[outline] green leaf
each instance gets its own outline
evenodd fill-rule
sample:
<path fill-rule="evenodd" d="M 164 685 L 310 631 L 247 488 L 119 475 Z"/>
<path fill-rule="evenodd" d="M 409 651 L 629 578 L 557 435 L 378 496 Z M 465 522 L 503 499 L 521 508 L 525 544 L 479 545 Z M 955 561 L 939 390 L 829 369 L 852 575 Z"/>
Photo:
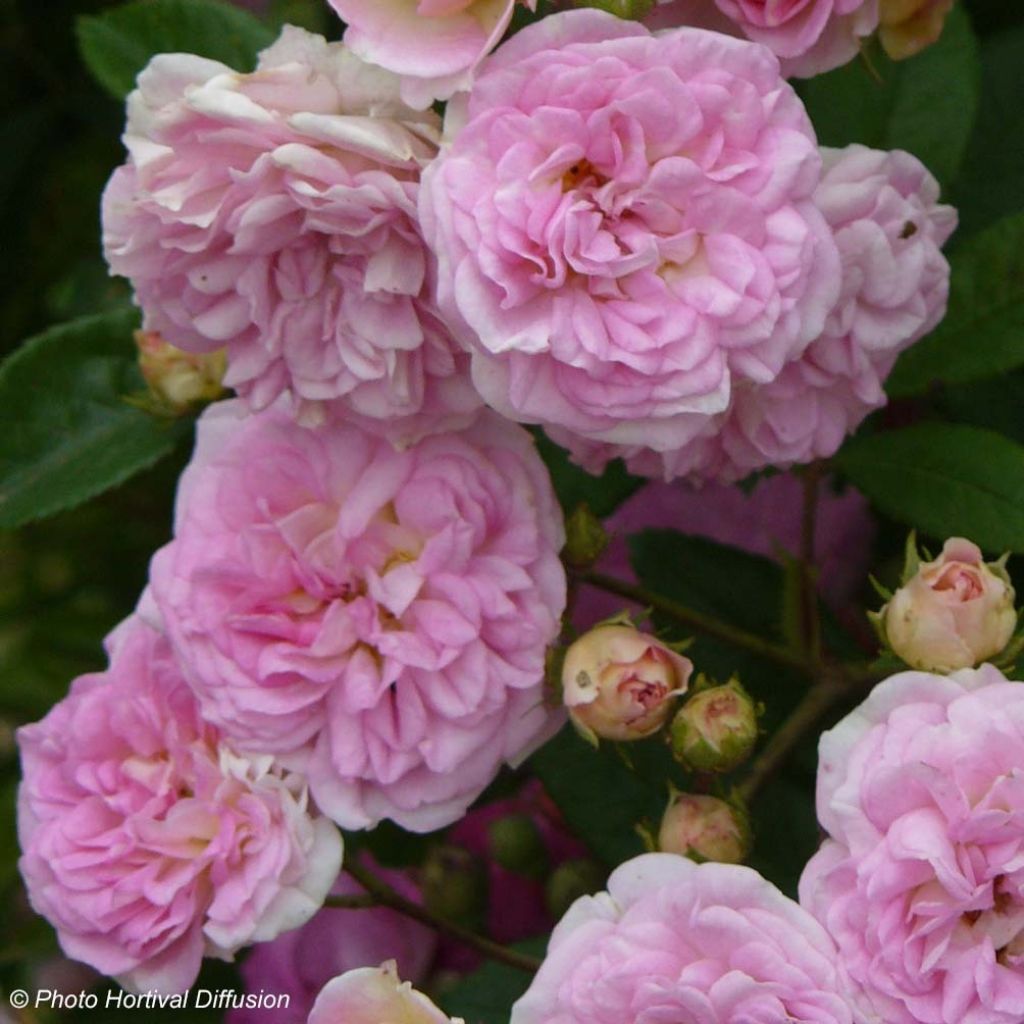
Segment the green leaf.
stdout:
<path fill-rule="evenodd" d="M 965 12 L 958 7 L 951 12 L 940 40 L 913 58 L 898 63 L 888 59 L 877 44 L 867 46 L 865 58 L 810 80 L 800 88 L 822 145 L 842 147 L 856 142 L 879 149 L 906 149 L 921 159 L 944 185 L 949 185 L 955 178 L 967 148 L 979 102 L 980 70 L 977 41 Z"/>
<path fill-rule="evenodd" d="M 477 970 L 467 975 L 441 997 L 440 1001 L 449 1015 L 464 1019 L 467 1024 L 508 1024 L 511 1006 L 526 990 L 531 980 L 530 974 L 507 965 L 493 962 L 488 962 Z M 514 948 L 521 952 L 543 957 L 547 943 L 547 936 L 515 944 Z"/>
<path fill-rule="evenodd" d="M 645 851 L 635 828 L 646 818 L 656 826 L 669 800 L 669 781 L 677 777 L 674 764 L 666 746 L 654 739 L 629 744 L 628 754 L 633 767 L 628 767 L 614 744 L 603 742 L 596 750 L 571 728 L 566 727 L 530 759 L 530 766 L 562 813 L 570 827 L 606 865 L 612 867 Z"/>
<path fill-rule="evenodd" d="M 157 53 L 185 52 L 220 61 L 237 71 L 250 71 L 255 65 L 257 53 L 273 41 L 273 32 L 255 17 L 235 7 L 213 0 L 138 0 L 95 15 L 82 15 L 77 22 L 77 33 L 81 55 L 87 67 L 100 84 L 116 98 L 122 99 L 134 88 L 136 76 Z"/>
<path fill-rule="evenodd" d="M 960 246 L 952 257 L 951 293 L 947 315 L 937 329 L 902 355 L 886 385 L 889 395 L 900 396 L 920 393 L 936 382 L 949 384 L 983 378 L 1024 365 L 1024 214 L 1019 214 L 999 222 Z"/>
<path fill-rule="evenodd" d="M 1009 31 L 1001 31 L 984 36 L 981 49 L 982 75 L 981 101 L 974 131 L 954 191 L 953 200 L 960 213 L 961 233 L 970 234 L 1024 207 L 1024 147 L 1016 143 L 1024 134 L 1024 105 L 1019 101 L 1024 92 L 1024 24 Z"/>
<path fill-rule="evenodd" d="M 969 537 L 988 551 L 1024 551 L 1024 448 L 997 433 L 959 424 L 925 423 L 900 431 L 873 434 L 853 440 L 836 455 L 836 464 L 884 513 L 937 538 L 959 535 Z"/>
<path fill-rule="evenodd" d="M 0 366 L 0 527 L 13 527 L 76 505 L 116 485 L 171 452 L 190 427 L 186 421 L 160 421 L 128 403 L 124 398 L 144 386 L 135 364 L 131 333 L 136 321 L 136 312 L 124 310 L 73 321 L 30 339 Z"/>
<path fill-rule="evenodd" d="M 537 430 L 536 435 L 538 449 L 550 472 L 557 496 L 564 510 L 569 513 L 582 503 L 588 504 L 592 512 L 601 519 L 610 515 L 618 506 L 643 485 L 645 481 L 629 474 L 621 461 L 616 460 L 610 463 L 601 476 L 595 476 L 570 462 L 568 453 Z"/>

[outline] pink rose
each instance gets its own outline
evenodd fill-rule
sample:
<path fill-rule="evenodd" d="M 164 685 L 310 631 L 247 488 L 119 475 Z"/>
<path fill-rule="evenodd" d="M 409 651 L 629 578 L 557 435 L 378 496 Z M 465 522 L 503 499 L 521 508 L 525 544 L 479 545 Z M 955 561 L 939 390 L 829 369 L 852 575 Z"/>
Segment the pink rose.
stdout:
<path fill-rule="evenodd" d="M 857 55 L 863 38 L 873 33 L 878 24 L 878 0 L 715 0 L 717 7 L 748 37 L 767 46 L 782 60 L 785 73 L 790 76 L 809 77 L 828 71 L 848 62 Z"/>
<path fill-rule="evenodd" d="M 431 437 L 401 451 L 352 424 L 336 423 L 311 432 L 295 424 L 280 406 L 248 418 L 239 402 L 213 405 L 200 420 L 195 455 L 179 486 L 174 539 L 152 560 L 152 589 L 163 623 L 206 715 L 245 748 L 286 753 L 307 772 L 317 804 L 345 828 L 365 828 L 387 817 L 416 832 L 434 830 L 460 817 L 504 763 L 525 757 L 560 720 L 543 702 L 544 652 L 557 635 L 567 590 L 558 552 L 564 540 L 562 519 L 547 472 L 527 432 L 485 412 L 465 432 Z"/>
<path fill-rule="evenodd" d="M 276 767 L 269 756 L 241 757 L 199 716 L 192 694 L 182 681 L 165 639 L 133 617 L 108 638 L 111 665 L 105 672 L 82 676 L 42 721 L 18 730 L 23 772 L 18 805 L 18 833 L 23 855 L 19 864 L 34 908 L 54 925 L 64 951 L 135 990 L 184 991 L 195 981 L 203 955 L 230 959 L 242 945 L 270 939 L 305 922 L 321 905 L 341 865 L 341 839 L 328 820 L 310 815 L 305 781 Z"/>
<path fill-rule="evenodd" d="M 851 1024 L 851 1013 L 840 996 L 834 944 L 810 916 L 750 868 L 734 865 L 694 863 L 674 854 L 647 854 L 619 866 L 608 881 L 608 892 L 577 900 L 554 931 L 544 963 L 525 995 L 514 1005 L 510 1024 L 667 1024 L 679 1021 L 722 1022 L 758 1022 L 805 1021 L 817 1024 Z"/>
<path fill-rule="evenodd" d="M 1024 685 L 1006 680 L 994 666 L 942 676 L 916 672 L 899 673 L 878 686 L 860 707 L 821 738 L 817 802 L 819 820 L 829 837 L 806 868 L 800 884 L 800 899 L 835 938 L 863 1020 L 891 1024 L 1019 1024 L 1024 1018 L 1024 794 L 1021 783 L 1021 752 L 1024 747 Z"/>
<path fill-rule="evenodd" d="M 306 1019 L 321 988 L 336 976 L 357 968 L 376 967 L 387 960 L 395 960 L 399 974 L 415 985 L 426 980 L 437 948 L 437 934 L 425 926 L 392 910 L 381 907 L 356 910 L 324 908 L 302 927 L 253 948 L 240 968 L 248 992 L 264 991 L 290 995 L 287 1009 L 234 1009 L 226 1015 L 227 1024 L 293 1024 Z M 372 870 L 406 898 L 419 901 L 418 889 L 403 874 L 374 866 Z M 354 895 L 364 890 L 344 871 L 331 890 L 331 895 Z"/>
<path fill-rule="evenodd" d="M 675 698 L 685 693 L 693 667 L 692 662 L 649 634 L 642 633 L 631 625 L 614 622 L 599 625 L 576 640 L 566 651 L 562 673 L 563 699 L 575 728 L 596 745 L 600 738 L 618 741 L 636 740 L 652 735 L 661 729 L 675 709 Z"/>
<path fill-rule="evenodd" d="M 261 56 L 257 72 L 243 76 L 218 63 L 183 54 L 156 56 L 142 73 L 128 103 L 128 163 L 114 173 L 103 200 L 104 249 L 112 270 L 131 279 L 146 325 L 175 346 L 199 353 L 227 347 L 228 369 L 225 381 L 258 410 L 288 392 L 302 421 L 313 424 L 333 416 L 351 417 L 404 443 L 430 431 L 465 424 L 480 403 L 468 381 L 467 359 L 456 351 L 430 300 L 430 260 L 419 232 L 416 209 L 420 170 L 436 153 L 439 126 L 435 114 L 415 112 L 400 103 L 396 76 L 365 64 L 340 45 L 291 27 Z"/>
<path fill-rule="evenodd" d="M 475 67 L 498 43 L 509 26 L 517 0 L 327 0 L 348 25 L 344 38 L 348 47 L 365 61 L 385 68 L 400 75 L 402 99 L 415 109 L 426 109 L 435 99 L 449 99 L 455 92 L 470 88 Z M 536 6 L 536 0 L 519 0 L 532 11 Z"/>
<path fill-rule="evenodd" d="M 453 140 L 424 174 L 420 206 L 425 234 L 438 257 L 438 296 L 450 323 L 473 353 L 473 379 L 486 401 L 509 418 L 546 425 L 558 443 L 620 444 L 673 452 L 707 429 L 728 406 L 733 389 L 766 385 L 819 334 L 839 292 L 838 257 L 831 234 L 811 198 L 820 176 L 820 158 L 802 102 L 780 76 L 777 61 L 764 47 L 691 28 L 653 35 L 642 26 L 591 9 L 548 16 L 518 33 L 482 65 L 469 100 L 450 106 L 447 128 Z"/>
<path fill-rule="evenodd" d="M 308 1024 L 464 1024 L 461 1020 L 448 1018 L 426 996 L 412 988 L 408 982 L 400 982 L 394 961 L 390 961 L 379 967 L 352 970 L 328 983 L 318 997 L 308 1018 Z"/>
<path fill-rule="evenodd" d="M 986 565 L 979 547 L 962 538 L 953 538 L 946 541 L 938 559 L 920 565 L 917 571 L 893 596 L 880 613 L 879 625 L 886 640 L 896 654 L 911 667 L 927 671 L 946 672 L 972 667 L 1001 653 L 1014 634 L 1017 624 L 1014 589 L 1002 561 Z"/>
<path fill-rule="evenodd" d="M 775 380 L 759 387 L 741 386 L 734 389 L 730 409 L 708 425 L 701 436 L 675 451 L 657 453 L 644 446 L 574 446 L 576 457 L 595 470 L 611 457 L 623 455 L 632 471 L 641 475 L 733 482 L 768 466 L 783 468 L 831 456 L 868 413 L 885 404 L 883 385 L 900 352 L 930 332 L 945 314 L 950 268 L 940 249 L 956 226 L 956 211 L 938 203 L 939 184 L 916 158 L 902 151 L 883 152 L 856 145 L 843 150 L 823 150 L 825 173 L 814 197 L 835 236 L 842 263 L 842 291 L 819 337 L 789 362 Z"/>

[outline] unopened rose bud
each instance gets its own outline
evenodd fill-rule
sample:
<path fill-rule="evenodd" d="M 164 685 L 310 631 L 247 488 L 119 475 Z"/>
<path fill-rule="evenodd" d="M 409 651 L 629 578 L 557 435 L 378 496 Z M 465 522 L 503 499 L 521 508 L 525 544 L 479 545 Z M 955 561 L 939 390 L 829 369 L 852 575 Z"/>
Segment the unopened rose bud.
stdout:
<path fill-rule="evenodd" d="M 685 692 L 693 667 L 691 662 L 655 638 L 628 625 L 613 623 L 595 627 L 572 644 L 567 651 L 563 667 L 563 699 L 574 725 L 589 740 L 596 743 L 599 738 L 621 741 L 635 740 L 654 734 L 665 724 L 672 712 L 675 698 Z"/>
<path fill-rule="evenodd" d="M 748 758 L 756 742 L 758 733 L 756 705 L 736 679 L 728 683 L 701 690 L 688 699 L 673 720 L 670 731 L 672 751 L 676 759 L 687 768 L 696 772 L 729 772 Z"/>
<path fill-rule="evenodd" d="M 913 56 L 938 40 L 943 30 L 946 18 L 952 8 L 954 0 L 880 0 L 879 11 L 879 39 L 885 52 L 894 60 L 902 60 Z"/>
<path fill-rule="evenodd" d="M 875 619 L 883 639 L 897 656 L 913 668 L 932 672 L 949 672 L 978 665 L 1002 652 L 1012 638 L 1016 625 L 1015 592 L 1002 561 L 985 564 L 978 546 L 962 538 L 946 540 L 940 557 L 931 562 L 920 563 L 914 573 L 894 594 Z"/>
<path fill-rule="evenodd" d="M 510 872 L 531 878 L 541 878 L 547 873 L 549 858 L 543 839 L 535 822 L 526 814 L 513 814 L 493 821 L 488 827 L 489 849 L 496 862 Z"/>
<path fill-rule="evenodd" d="M 671 803 L 662 820 L 658 836 L 658 847 L 663 852 L 675 853 L 697 861 L 712 861 L 724 863 L 741 863 L 749 851 L 751 839 L 749 823 L 741 811 L 720 799 L 706 795 L 678 794 Z"/>
<path fill-rule="evenodd" d="M 485 916 L 488 896 L 486 866 L 470 852 L 458 846 L 440 845 L 431 850 L 422 868 L 421 887 L 424 903 L 429 910 L 444 918 L 469 927 L 479 927 Z"/>
<path fill-rule="evenodd" d="M 605 883 L 606 873 L 596 862 L 586 859 L 577 859 L 563 862 L 548 878 L 545 888 L 545 896 L 546 908 L 555 919 L 560 919 L 574 902 L 581 897 L 600 891 Z"/>
<path fill-rule="evenodd" d="M 656 4 L 658 0 L 574 0 L 576 7 L 591 7 L 606 11 L 626 20 L 641 20 L 649 14 Z"/>
<path fill-rule="evenodd" d="M 597 562 L 608 546 L 608 536 L 599 519 L 595 516 L 586 503 L 580 503 L 566 519 L 566 542 L 563 554 L 565 562 L 570 566 L 577 569 L 587 569 Z"/>
<path fill-rule="evenodd" d="M 139 354 L 139 367 L 153 395 L 174 412 L 184 412 L 197 403 L 213 401 L 221 397 L 224 391 L 222 382 L 226 369 L 226 355 L 223 349 L 210 353 L 189 353 L 167 343 L 157 331 L 136 331 L 135 339 Z"/>

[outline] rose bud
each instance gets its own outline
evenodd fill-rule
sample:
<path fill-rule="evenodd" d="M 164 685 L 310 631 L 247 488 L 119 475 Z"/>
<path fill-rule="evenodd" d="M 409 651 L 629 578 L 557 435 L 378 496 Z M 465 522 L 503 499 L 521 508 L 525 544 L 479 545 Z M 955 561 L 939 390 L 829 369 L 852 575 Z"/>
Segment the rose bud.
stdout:
<path fill-rule="evenodd" d="M 596 862 L 588 859 L 574 859 L 561 864 L 549 877 L 545 886 L 545 903 L 553 918 L 560 919 L 574 902 L 581 897 L 592 894 L 600 890 L 605 883 L 606 873 Z"/>
<path fill-rule="evenodd" d="M 479 928 L 486 913 L 488 894 L 486 865 L 469 851 L 455 845 L 437 845 L 430 851 L 422 868 L 421 889 L 425 906 L 439 916 L 471 928 Z"/>
<path fill-rule="evenodd" d="M 946 18 L 953 6 L 953 0 L 881 0 L 879 7 L 879 39 L 883 48 L 889 57 L 895 60 L 902 60 L 913 56 L 937 41 L 942 33 Z"/>
<path fill-rule="evenodd" d="M 635 740 L 652 735 L 664 725 L 673 710 L 674 698 L 685 692 L 693 667 L 691 662 L 654 637 L 619 621 L 596 626 L 573 643 L 567 650 L 562 672 L 563 699 L 575 727 L 585 738 L 596 744 L 599 738 L 621 741 Z"/>
<path fill-rule="evenodd" d="M 224 394 L 223 378 L 226 370 L 226 352 L 222 349 L 207 353 L 186 352 L 170 344 L 157 331 L 136 331 L 134 336 L 139 354 L 138 359 L 140 370 L 152 393 L 162 406 L 175 413 L 184 413 L 197 403 L 214 401 Z"/>
<path fill-rule="evenodd" d="M 543 838 L 534 820 L 527 814 L 512 814 L 494 820 L 487 828 L 490 852 L 497 863 L 508 871 L 530 878 L 542 878 L 549 869 L 549 857 Z"/>
<path fill-rule="evenodd" d="M 580 503 L 566 518 L 566 542 L 563 552 L 563 559 L 569 566 L 579 569 L 587 569 L 597 562 L 608 546 L 609 538 L 601 522 L 594 514 L 587 503 Z"/>
<path fill-rule="evenodd" d="M 736 678 L 726 684 L 708 687 L 691 696 L 674 718 L 670 731 L 673 756 L 686 768 L 695 772 L 728 772 L 746 760 L 752 751 L 758 736 L 757 706 Z"/>
<path fill-rule="evenodd" d="M 723 863 L 741 863 L 749 851 L 751 843 L 750 827 L 745 814 L 737 808 L 716 797 L 690 794 L 676 794 L 663 817 L 658 836 L 659 851 L 685 856 L 697 862 L 712 861 Z"/>
<path fill-rule="evenodd" d="M 973 667 L 999 654 L 1011 640 L 1016 627 L 1015 592 L 1005 568 L 1005 558 L 993 563 L 985 563 L 979 548 L 967 539 L 953 538 L 946 541 L 940 556 L 934 561 L 917 564 L 916 550 L 910 550 L 904 582 L 874 619 L 883 640 L 899 658 L 915 669 L 938 672 L 947 672 Z"/>

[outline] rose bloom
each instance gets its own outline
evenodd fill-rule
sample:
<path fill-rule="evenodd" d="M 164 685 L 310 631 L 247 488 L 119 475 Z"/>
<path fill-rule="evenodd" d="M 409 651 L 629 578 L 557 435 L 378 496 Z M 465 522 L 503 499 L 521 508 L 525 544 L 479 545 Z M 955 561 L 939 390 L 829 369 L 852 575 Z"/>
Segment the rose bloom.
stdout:
<path fill-rule="evenodd" d="M 821 738 L 817 801 L 819 821 L 829 837 L 806 868 L 800 884 L 800 898 L 835 938 L 865 1021 L 889 1024 L 1019 1024 L 1024 1018 L 1024 793 L 1021 786 L 1021 752 L 1024 747 L 1024 688 L 989 665 L 944 677 L 920 672 L 899 673 L 879 685 L 859 708 Z"/>
<path fill-rule="evenodd" d="M 518 33 L 483 64 L 469 99 L 450 105 L 447 129 L 453 140 L 424 174 L 420 206 L 425 234 L 438 257 L 438 296 L 450 323 L 473 353 L 473 379 L 487 402 L 509 418 L 546 425 L 558 443 L 610 443 L 674 451 L 707 428 L 728 405 L 733 388 L 769 383 L 820 332 L 839 291 L 838 257 L 832 236 L 811 198 L 820 175 L 820 156 L 802 103 L 780 76 L 776 58 L 757 44 L 686 28 L 655 36 L 642 26 L 592 9 L 552 15 Z"/>
<path fill-rule="evenodd" d="M 902 60 L 913 56 L 937 41 L 942 33 L 946 19 L 953 6 L 953 0 L 879 0 L 880 6 L 879 39 L 886 53 L 895 60 Z"/>
<path fill-rule="evenodd" d="M 218 63 L 185 54 L 160 55 L 151 61 L 128 100 L 127 163 L 114 173 L 103 197 L 103 246 L 112 270 L 130 279 L 147 326 L 181 349 L 204 353 L 226 346 L 229 366 L 225 381 L 258 410 L 288 392 L 302 421 L 312 425 L 332 416 L 355 418 L 405 444 L 425 432 L 464 424 L 480 402 L 469 384 L 467 366 L 434 311 L 429 284 L 429 255 L 419 234 L 416 209 L 420 170 L 435 155 L 439 125 L 435 114 L 414 112 L 399 101 L 397 77 L 364 64 L 341 45 L 289 26 L 260 59 L 257 71 L 243 76 Z"/>
<path fill-rule="evenodd" d="M 402 99 L 412 107 L 424 109 L 437 99 L 448 99 L 456 92 L 471 87 L 474 70 L 484 56 L 495 47 L 509 26 L 517 0 L 327 0 L 348 25 L 343 41 L 351 50 L 367 62 L 386 68 L 400 76 Z M 537 0 L 520 0 L 525 7 L 535 11 Z"/>
<path fill-rule="evenodd" d="M 697 864 L 675 854 L 647 854 L 621 865 L 610 877 L 607 893 L 581 898 L 570 909 L 552 935 L 545 961 L 526 994 L 514 1005 L 510 1024 L 666 1024 L 678 1021 L 720 1023 L 797 1021 L 818 1024 L 851 1024 L 851 1013 L 841 997 L 834 945 L 813 918 L 754 871 L 737 865 Z"/>
<path fill-rule="evenodd" d="M 134 617 L 109 637 L 110 667 L 104 672 L 82 676 L 42 721 L 18 730 L 23 772 L 18 801 L 18 836 L 23 853 L 20 866 L 33 907 L 55 926 L 63 951 L 137 991 L 183 992 L 195 981 L 203 955 L 230 959 L 243 944 L 268 940 L 305 922 L 321 905 L 341 865 L 341 839 L 333 824 L 311 814 L 304 779 L 277 768 L 268 756 L 242 757 L 228 746 L 215 728 L 201 721 L 191 690 L 183 684 L 165 639 Z"/>
<path fill-rule="evenodd" d="M 1015 592 L 1002 563 L 985 564 L 980 548 L 962 537 L 947 540 L 938 559 L 921 564 L 913 577 L 900 587 L 880 613 L 883 632 L 893 651 L 913 668 L 942 672 L 971 667 L 999 654 L 1008 644 L 1016 628 Z"/>
<path fill-rule="evenodd" d="M 394 961 L 389 961 L 381 966 L 351 970 L 328 983 L 318 997 L 308 1018 L 308 1024 L 464 1024 L 460 1019 L 450 1019 L 424 995 L 412 988 L 409 982 L 400 982 Z"/>
<path fill-rule="evenodd" d="M 784 72 L 789 76 L 810 77 L 830 70 L 846 63 L 857 55 L 863 38 L 873 33 L 878 24 L 878 0 L 715 0 L 716 5 L 748 38 L 766 45 L 782 60 Z"/>
<path fill-rule="evenodd" d="M 673 452 L 652 452 L 647 446 L 573 445 L 575 456 L 588 468 L 597 472 L 610 457 L 623 456 L 634 473 L 668 479 L 735 481 L 767 467 L 785 468 L 831 456 L 870 412 L 886 403 L 883 384 L 901 352 L 931 331 L 945 314 L 949 284 L 949 266 L 940 249 L 956 226 L 956 211 L 938 203 L 939 184 L 916 158 L 902 151 L 882 152 L 855 145 L 842 150 L 823 150 L 825 172 L 814 198 L 833 231 L 842 261 L 842 290 L 820 336 L 789 362 L 775 380 L 759 387 L 740 385 L 734 390 L 730 409 L 707 425 L 701 436 Z"/>
<path fill-rule="evenodd" d="M 206 715 L 245 748 L 286 754 L 307 772 L 317 804 L 344 828 L 365 828 L 388 816 L 409 830 L 430 831 L 458 819 L 506 762 L 525 757 L 560 719 L 543 705 L 545 649 L 557 636 L 567 588 L 558 553 L 564 540 L 562 519 L 547 472 L 527 432 L 486 412 L 464 432 L 432 437 L 402 451 L 351 424 L 336 423 L 311 432 L 295 424 L 280 406 L 248 418 L 238 401 L 214 405 L 200 418 L 196 450 L 179 488 L 173 541 L 154 556 L 151 586 L 163 623 Z"/>
<path fill-rule="evenodd" d="M 593 743 L 600 738 L 624 741 L 649 737 L 663 726 L 674 709 L 675 698 L 686 691 L 693 664 L 654 637 L 620 622 L 599 625 L 575 641 L 567 650 L 562 671 L 563 699 L 574 725 Z"/>
<path fill-rule="evenodd" d="M 335 976 L 357 968 L 376 967 L 388 959 L 395 961 L 399 974 L 413 984 L 425 982 L 438 946 L 437 932 L 385 906 L 366 909 L 323 908 L 302 927 L 253 948 L 240 967 L 247 992 L 257 993 L 261 990 L 289 996 L 288 1007 L 230 1010 L 226 1016 L 227 1024 L 299 1024 L 306 1021 L 318 992 Z M 371 864 L 375 873 L 406 898 L 419 902 L 419 892 L 404 874 Z M 344 871 L 331 890 L 331 895 L 355 895 L 364 890 Z"/>

